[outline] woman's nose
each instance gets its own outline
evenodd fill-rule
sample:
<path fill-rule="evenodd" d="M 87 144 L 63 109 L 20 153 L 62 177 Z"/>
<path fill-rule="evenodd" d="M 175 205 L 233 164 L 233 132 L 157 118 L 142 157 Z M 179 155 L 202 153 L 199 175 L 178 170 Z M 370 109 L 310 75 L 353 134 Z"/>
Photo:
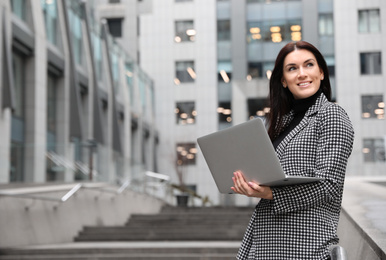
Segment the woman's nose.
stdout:
<path fill-rule="evenodd" d="M 306 75 L 304 70 L 301 66 L 299 69 L 298 77 L 304 77 Z"/>

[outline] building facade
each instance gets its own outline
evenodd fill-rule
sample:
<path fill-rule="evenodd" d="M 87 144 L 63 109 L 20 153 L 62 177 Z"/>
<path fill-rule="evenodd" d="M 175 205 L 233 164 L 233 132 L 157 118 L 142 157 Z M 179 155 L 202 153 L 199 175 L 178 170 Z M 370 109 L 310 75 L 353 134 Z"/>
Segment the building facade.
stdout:
<path fill-rule="evenodd" d="M 1 150 L 0 183 L 21 182 L 33 182 L 37 183 L 53 181 L 66 182 L 86 180 L 122 183 L 128 180 L 142 180 L 145 170 L 156 171 L 155 153 L 158 140 L 154 116 L 154 100 L 153 81 L 138 65 L 137 61 L 111 37 L 107 22 L 97 19 L 94 2 L 51 0 L 40 1 L 2 0 L 0 4 L 1 8 L 1 72 L 1 101 L 0 131 L 2 138 Z"/>
<path fill-rule="evenodd" d="M 3 62 L 1 77 L 1 107 L 0 128 L 4 141 L 1 150 L 0 182 L 25 181 L 43 182 L 51 180 L 66 181 L 89 178 L 90 164 L 97 180 L 112 181 L 129 179 L 142 180 L 146 170 L 169 175 L 173 183 L 186 185 L 202 196 L 208 196 L 214 204 L 248 204 L 254 201 L 238 196 L 220 195 L 196 143 L 197 137 L 240 123 L 255 117 L 262 117 L 270 111 L 265 102 L 268 92 L 268 82 L 277 53 L 287 42 L 305 40 L 317 46 L 327 60 L 333 89 L 333 99 L 347 111 L 354 125 L 355 135 L 354 149 L 347 168 L 347 176 L 381 176 L 385 174 L 385 134 L 384 103 L 386 72 L 382 62 L 385 58 L 385 2 L 381 0 L 364 1 L 298 0 L 89 0 L 82 4 L 78 1 L 50 0 L 43 1 L 3 0 L 1 18 L 1 58 Z"/>
<path fill-rule="evenodd" d="M 218 204 L 218 191 L 196 143 L 197 137 L 218 130 L 217 111 L 217 99 L 218 95 L 217 84 L 216 18 L 216 1 L 212 0 L 178 1 L 170 0 L 152 1 L 147 13 L 140 17 L 140 31 L 139 40 L 141 65 L 153 78 L 155 83 L 156 103 L 156 115 L 161 117 L 156 120 L 160 135 L 160 143 L 158 152 L 159 172 L 170 175 L 174 183 L 186 185 L 197 192 L 201 196 L 209 196 L 213 203 Z"/>
<path fill-rule="evenodd" d="M 348 176 L 386 176 L 385 151 L 386 125 L 384 112 L 386 89 L 384 85 L 386 78 L 386 1 L 373 1 L 334 1 L 334 19 L 336 58 L 337 100 L 347 111 L 355 127 L 355 136 L 354 149 L 350 159 L 347 171 Z"/>

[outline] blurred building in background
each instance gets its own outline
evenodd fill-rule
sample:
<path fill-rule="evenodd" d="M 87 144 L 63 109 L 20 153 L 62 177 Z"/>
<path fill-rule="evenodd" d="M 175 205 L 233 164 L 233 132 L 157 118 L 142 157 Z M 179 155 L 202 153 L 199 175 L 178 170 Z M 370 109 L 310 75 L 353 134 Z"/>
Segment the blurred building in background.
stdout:
<path fill-rule="evenodd" d="M 130 178 L 140 181 L 145 170 L 157 171 L 155 154 L 158 138 L 154 120 L 154 88 L 152 78 L 141 69 L 133 56 L 116 42 L 109 31 L 108 22 L 96 19 L 94 1 L 41 0 L 43 1 L 3 0 L 0 3 L 1 45 L 1 102 L 0 131 L 2 138 L 0 149 L 1 158 L 0 169 L 0 182 L 70 182 L 78 180 L 89 180 L 116 183 L 124 182 Z"/>
<path fill-rule="evenodd" d="M 356 134 L 353 153 L 348 164 L 347 176 L 379 176 L 385 174 L 385 144 L 386 126 L 384 116 L 386 70 L 383 64 L 386 54 L 386 2 L 381 0 L 366 1 L 330 0 L 92 0 L 85 1 L 45 0 L 39 1 L 1 0 L 1 46 L 2 72 L 0 129 L 3 139 L 1 147 L 0 181 L 4 183 L 16 181 L 21 182 L 70 181 L 89 178 L 90 166 L 95 172 L 95 181 L 143 180 L 146 170 L 169 175 L 173 181 L 188 186 L 202 196 L 208 196 L 216 204 L 247 204 L 249 200 L 238 196 L 220 195 L 196 143 L 197 137 L 270 113 L 265 101 L 268 94 L 268 83 L 277 53 L 287 42 L 303 40 L 311 42 L 322 52 L 329 68 L 333 90 L 333 99 L 347 111 L 354 125 Z"/>
<path fill-rule="evenodd" d="M 344 0 L 342 1 L 334 1 L 334 23 L 337 102 L 345 108 L 354 124 L 355 132 L 355 138 L 354 149 L 350 159 L 347 171 L 347 176 L 385 176 L 386 172 L 385 143 L 386 136 L 385 105 L 386 90 L 385 86 L 386 78 L 386 1 L 350 1 Z"/>
<path fill-rule="evenodd" d="M 139 42 L 142 66 L 154 78 L 156 98 L 156 122 L 160 131 L 159 170 L 163 173 L 172 173 L 175 166 L 182 165 L 185 182 L 196 189 L 199 194 L 210 194 L 211 198 L 224 204 L 243 203 L 238 196 L 220 196 L 196 143 L 196 137 L 240 123 L 257 116 L 262 117 L 270 111 L 265 102 L 268 92 L 268 81 L 278 51 L 288 42 L 303 40 L 311 42 L 321 51 L 327 61 L 333 90 L 333 101 L 337 102 L 346 110 L 354 124 L 356 133 L 354 150 L 347 169 L 347 176 L 379 176 L 385 174 L 385 142 L 386 126 L 384 116 L 384 97 L 386 90 L 382 83 L 386 81 L 386 70 L 382 63 L 386 54 L 386 33 L 382 31 L 386 24 L 386 1 L 369 1 L 295 0 L 164 0 L 160 1 L 148 1 L 148 12 L 140 18 L 140 29 Z"/>

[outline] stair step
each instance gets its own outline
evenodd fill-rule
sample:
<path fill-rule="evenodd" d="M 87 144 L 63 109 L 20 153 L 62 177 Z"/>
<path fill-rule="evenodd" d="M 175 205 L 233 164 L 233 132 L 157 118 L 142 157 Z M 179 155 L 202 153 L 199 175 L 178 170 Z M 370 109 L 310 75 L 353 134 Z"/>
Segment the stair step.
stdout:
<path fill-rule="evenodd" d="M 208 226 L 177 226 L 171 227 L 167 226 L 163 227 L 155 227 L 150 230 L 153 232 L 174 232 L 183 234 L 187 232 L 207 232 L 220 231 L 224 231 L 224 229 L 231 230 L 237 230 L 240 228 L 246 228 L 246 225 L 223 226 L 217 227 L 219 226 L 206 225 Z M 144 233 L 143 227 L 131 227 L 129 228 L 121 228 L 123 229 L 115 228 L 89 228 L 80 232 L 83 234 L 91 234 L 102 233 L 106 234 L 113 233 L 135 233 L 139 232 Z"/>
<path fill-rule="evenodd" d="M 47 259 L 54 260 L 107 260 L 135 259 L 140 260 L 178 260 L 182 259 L 187 260 L 234 260 L 249 220 L 253 212 L 253 208 L 247 207 L 243 208 L 231 207 L 196 208 L 192 207 L 164 207 L 159 214 L 145 215 L 132 215 L 126 224 L 121 226 L 98 226 L 94 227 L 88 226 L 84 227 L 75 238 L 74 243 L 67 247 L 60 245 L 15 249 L 6 249 L 0 250 L 0 260 L 25 260 L 43 260 Z"/>
<path fill-rule="evenodd" d="M 90 260 L 121 260 L 125 259 L 146 260 L 164 260 L 175 259 L 182 260 L 180 259 L 189 260 L 207 260 L 211 259 L 216 260 L 235 260 L 235 254 L 219 254 L 213 255 L 191 254 L 109 254 L 105 254 L 91 255 L 87 254 L 85 255 L 47 255 L 25 256 L 0 256 L 0 260 L 22 260 L 26 259 L 31 260 Z"/>
<path fill-rule="evenodd" d="M 121 235 L 113 236 L 98 235 L 77 237 L 75 240 L 76 242 L 83 241 L 83 242 L 90 241 L 149 241 L 197 241 L 195 240 L 209 241 L 218 240 L 218 237 L 224 237 L 223 241 L 241 240 L 243 236 L 243 233 L 233 234 L 235 235 L 224 234 L 226 233 L 220 234 L 217 233 L 212 235 L 193 234 L 185 236 L 182 240 L 180 235 L 176 235 L 158 234 L 132 235 L 128 235 L 124 236 Z"/>
<path fill-rule="evenodd" d="M 75 241 L 163 241 L 184 241 L 201 240 L 205 241 L 216 240 L 230 241 L 231 240 L 241 240 L 253 211 L 253 208 L 247 207 L 237 208 L 239 207 L 205 207 L 201 208 L 197 207 L 164 207 L 159 214 L 145 215 L 132 215 L 125 226 L 115 227 L 104 226 L 96 227 L 86 226 L 75 239 Z"/>
<path fill-rule="evenodd" d="M 211 242 L 207 243 L 199 242 L 178 242 L 172 243 L 156 242 L 151 244 L 143 243 L 125 243 L 121 244 L 111 243 L 74 243 L 68 247 L 59 246 L 27 248 L 28 249 L 4 249 L 0 251 L 0 260 L 14 260 L 18 259 L 41 260 L 47 259 L 58 260 L 70 259 L 75 260 L 85 260 L 108 259 L 112 260 L 117 259 L 145 259 L 149 260 L 184 259 L 198 260 L 219 259 L 234 259 L 239 246 L 239 242 Z"/>

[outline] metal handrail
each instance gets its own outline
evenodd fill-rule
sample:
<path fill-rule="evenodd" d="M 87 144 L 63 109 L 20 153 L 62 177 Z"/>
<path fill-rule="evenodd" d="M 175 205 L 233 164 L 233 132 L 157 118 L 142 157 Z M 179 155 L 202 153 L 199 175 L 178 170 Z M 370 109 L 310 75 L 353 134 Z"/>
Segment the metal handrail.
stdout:
<path fill-rule="evenodd" d="M 78 191 L 83 185 L 84 184 L 77 184 L 71 188 L 65 195 L 60 198 L 53 197 L 47 196 L 32 195 L 31 192 L 21 193 L 15 193 L 4 191 L 0 191 L 0 196 L 6 196 L 23 198 L 36 199 L 49 201 L 60 202 L 64 202 L 66 201 Z M 50 189 L 49 191 L 56 191 Z M 57 191 L 58 189 L 55 190 Z"/>
<path fill-rule="evenodd" d="M 121 194 L 128 186 L 129 188 L 130 182 L 131 184 L 130 180 L 125 181 L 118 189 L 117 192 L 119 194 Z"/>
<path fill-rule="evenodd" d="M 56 187 L 32 188 L 25 188 L 29 191 L 25 192 L 26 191 L 19 192 L 3 190 L 0 190 L 0 196 L 16 197 L 20 198 L 35 199 L 48 201 L 59 202 L 65 202 L 70 198 L 82 188 L 92 189 L 96 189 L 99 191 L 111 193 L 116 194 L 116 195 L 121 194 L 128 188 L 130 184 L 130 180 L 126 180 L 118 189 L 107 189 L 103 187 L 100 187 L 100 184 L 92 183 L 82 183 L 84 184 L 79 183 L 74 186 L 64 195 L 60 198 L 50 196 L 34 195 L 32 193 L 54 192 L 62 190 L 62 189 Z"/>
<path fill-rule="evenodd" d="M 68 192 L 60 199 L 63 203 L 64 202 L 66 201 L 78 191 L 82 186 L 82 184 L 78 184 L 76 185 Z"/>
<path fill-rule="evenodd" d="M 334 245 L 330 247 L 330 254 L 331 260 L 348 260 L 346 251 L 342 246 L 336 245 Z"/>

